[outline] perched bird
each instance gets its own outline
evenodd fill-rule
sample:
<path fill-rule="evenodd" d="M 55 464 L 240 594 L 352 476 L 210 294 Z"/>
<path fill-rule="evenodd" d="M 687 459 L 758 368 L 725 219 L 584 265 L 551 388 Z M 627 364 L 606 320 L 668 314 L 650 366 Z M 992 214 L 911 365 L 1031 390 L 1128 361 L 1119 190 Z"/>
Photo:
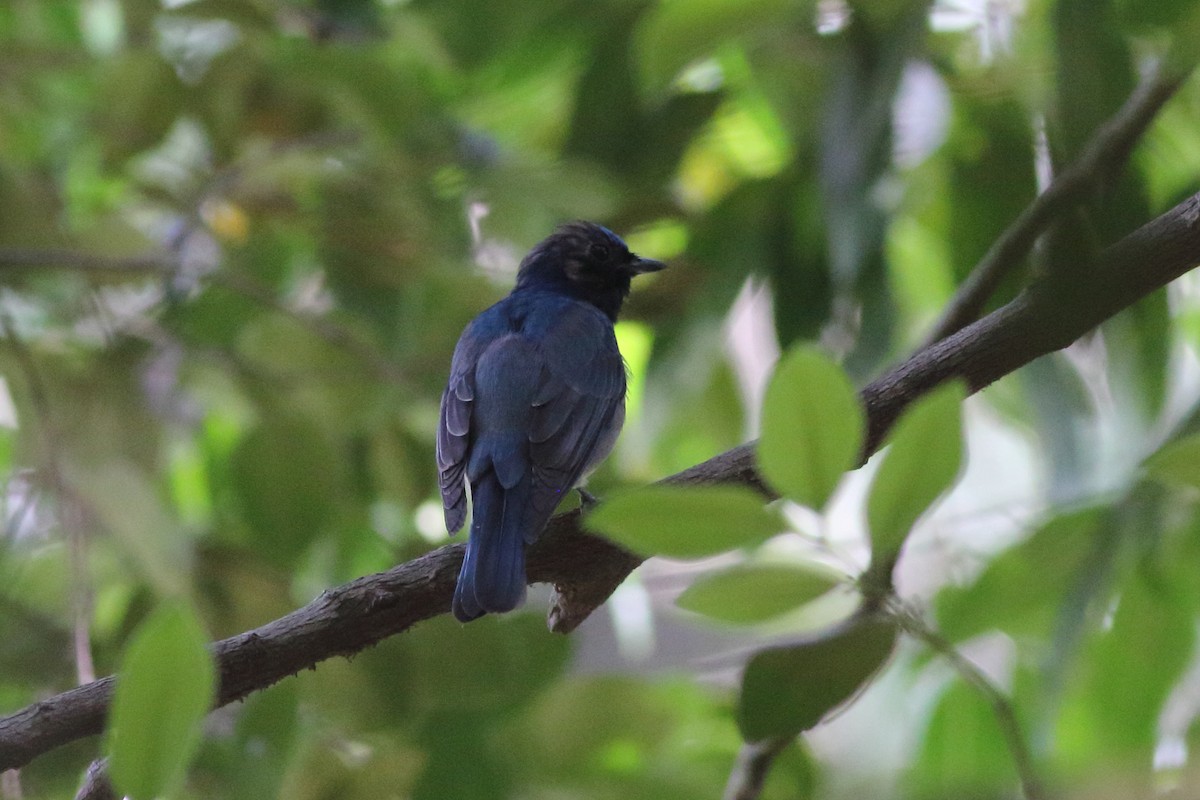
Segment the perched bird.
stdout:
<path fill-rule="evenodd" d="M 624 420 L 626 371 L 614 334 L 614 323 L 635 275 L 662 270 L 664 263 L 635 256 L 615 233 L 588 221 L 565 224 L 533 248 L 520 264 L 516 285 L 507 297 L 481 313 L 463 332 L 453 356 L 448 384 L 442 397 L 436 455 L 446 526 L 451 535 L 462 527 L 467 513 L 466 485 L 470 487 L 473 520 L 452 606 L 455 616 L 464 623 L 489 612 L 508 612 L 523 602 L 526 588 L 525 548 L 539 536 L 562 497 L 610 453 Z"/>

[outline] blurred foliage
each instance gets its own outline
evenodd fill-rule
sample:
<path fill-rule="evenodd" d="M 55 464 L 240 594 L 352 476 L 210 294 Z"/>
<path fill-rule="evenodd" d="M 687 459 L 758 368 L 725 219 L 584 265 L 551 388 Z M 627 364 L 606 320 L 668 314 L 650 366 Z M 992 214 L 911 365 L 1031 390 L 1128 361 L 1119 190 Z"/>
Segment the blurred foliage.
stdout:
<path fill-rule="evenodd" d="M 622 496 L 596 516 L 643 551 L 718 558 L 682 566 L 657 558 L 570 640 L 547 634 L 538 607 L 464 626 L 439 618 L 347 661 L 333 661 L 208 716 L 198 753 L 173 797 L 714 798 L 728 778 L 742 738 L 806 733 L 778 755 L 762 797 L 1014 797 L 1019 773 L 995 709 L 973 684 L 886 619 L 851 614 L 870 555 L 863 499 L 876 472 L 896 519 L 881 534 L 902 597 L 1009 697 L 1043 782 L 1066 789 L 1107 782 L 1131 796 L 1200 791 L 1185 761 L 1197 741 L 1196 596 L 1200 547 L 1196 437 L 1200 296 L 1191 277 L 1138 303 L 1066 352 L 1042 360 L 965 404 L 966 473 L 942 505 L 928 508 L 958 469 L 957 402 L 926 419 L 931 447 L 910 441 L 848 476 L 860 422 L 847 416 L 848 392 L 909 352 L 990 243 L 1126 98 L 1151 59 L 1196 57 L 1197 0 L 944 0 L 601 0 L 595 2 L 424 0 L 9 0 L 0 4 L 0 459 L 5 485 L 0 571 L 0 711 L 8 712 L 135 658 L 168 611 L 197 619 L 208 638 L 232 635 L 287 613 L 325 588 L 416 556 L 444 542 L 432 459 L 437 404 L 456 337 L 469 319 L 508 290 L 520 255 L 562 220 L 597 219 L 673 267 L 637 287 L 619 331 L 633 386 L 626 434 L 591 488 Z M 1200 180 L 1200 83 L 1191 79 L 1165 109 L 1123 173 L 1108 177 L 991 299 L 995 308 L 1044 270 L 1086 270 L 1089 255 L 1196 190 Z M 689 466 L 755 435 L 762 415 L 766 477 L 789 498 L 766 510 L 746 492 L 683 494 L 622 490 Z M 92 740 L 40 757 L 20 773 L 26 797 L 70 797 L 99 745 Z M 124 718 L 194 730 L 147 667 L 132 670 L 147 699 Z M 174 733 L 138 787 L 164 786 L 189 737 Z M 786 364 L 759 409 L 771 360 L 795 342 L 809 342 Z M 160 645 L 186 662 L 195 626 Z"/>

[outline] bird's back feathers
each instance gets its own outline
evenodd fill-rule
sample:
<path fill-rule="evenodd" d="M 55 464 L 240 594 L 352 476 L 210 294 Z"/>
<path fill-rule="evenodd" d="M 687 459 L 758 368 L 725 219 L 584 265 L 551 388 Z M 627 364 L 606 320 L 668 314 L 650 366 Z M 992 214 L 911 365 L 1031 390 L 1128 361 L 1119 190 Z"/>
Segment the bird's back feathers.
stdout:
<path fill-rule="evenodd" d="M 626 375 L 612 326 L 634 275 L 663 268 L 661 263 L 634 256 L 610 230 L 588 223 L 571 223 L 537 245 L 522 262 L 516 289 L 506 298 L 480 314 L 464 331 L 453 356 L 448 384 L 442 396 L 437 455 L 446 526 L 453 534 L 466 520 L 468 484 L 473 504 L 471 531 L 454 598 L 454 614 L 463 622 L 489 612 L 509 611 L 521 602 L 525 589 L 525 547 L 537 538 L 565 493 L 610 452 L 623 421 Z"/>

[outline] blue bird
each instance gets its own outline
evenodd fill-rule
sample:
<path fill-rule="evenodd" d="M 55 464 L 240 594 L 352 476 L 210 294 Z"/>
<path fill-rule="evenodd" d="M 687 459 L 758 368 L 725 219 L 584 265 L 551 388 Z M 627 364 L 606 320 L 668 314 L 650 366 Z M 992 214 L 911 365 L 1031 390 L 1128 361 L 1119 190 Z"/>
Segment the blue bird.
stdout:
<path fill-rule="evenodd" d="M 489 612 L 508 612 L 522 603 L 526 594 L 525 549 L 542 531 L 562 497 L 610 453 L 624 420 L 626 371 L 614 334 L 614 323 L 635 275 L 663 269 L 664 263 L 635 256 L 615 233 L 590 222 L 565 224 L 533 248 L 520 264 L 516 285 L 508 296 L 479 315 L 464 331 L 454 353 L 448 383 L 441 400 L 437 458 L 446 526 L 451 535 L 463 526 L 467 512 L 467 485 L 472 503 L 472 524 L 452 606 L 455 616 L 464 623 Z"/>

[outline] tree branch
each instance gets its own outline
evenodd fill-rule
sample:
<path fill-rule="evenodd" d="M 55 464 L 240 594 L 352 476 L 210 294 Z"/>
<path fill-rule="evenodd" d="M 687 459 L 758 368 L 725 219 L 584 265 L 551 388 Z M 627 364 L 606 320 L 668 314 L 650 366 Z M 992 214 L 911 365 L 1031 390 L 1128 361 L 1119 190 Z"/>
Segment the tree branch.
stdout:
<path fill-rule="evenodd" d="M 1086 195 L 1122 169 L 1136 144 L 1163 106 L 1175 94 L 1191 70 L 1175 71 L 1163 65 L 1143 80 L 1118 111 L 1100 127 L 1074 163 L 1053 180 L 1050 186 L 1030 204 L 993 244 L 956 291 L 928 338 L 928 344 L 941 340 L 976 320 L 1004 277 L 1019 265 L 1054 219 L 1083 199 Z"/>
<path fill-rule="evenodd" d="M 392 383 L 404 383 L 405 377 L 399 367 L 355 332 L 325 315 L 295 309 L 276 296 L 272 289 L 246 276 L 226 271 L 217 271 L 202 276 L 205 283 L 239 295 L 292 320 L 318 338 L 355 356 L 379 377 Z M 0 247 L 0 273 L 49 268 L 64 269 L 87 274 L 103 274 L 116 276 L 145 275 L 169 276 L 180 268 L 179 258 L 169 253 L 159 254 L 151 253 L 125 257 L 99 256 L 67 249 L 45 249 Z"/>
<path fill-rule="evenodd" d="M 391 383 L 400 384 L 405 383 L 405 376 L 397 365 L 355 332 L 325 315 L 295 309 L 276 296 L 272 289 L 244 275 L 219 271 L 205 276 L 204 281 L 253 301 L 292 320 L 310 333 L 334 347 L 340 348 L 355 357 L 374 372 L 376 376 Z"/>
<path fill-rule="evenodd" d="M 0 273 L 46 267 L 63 268 L 82 272 L 103 273 L 118 275 L 139 274 L 167 274 L 174 268 L 175 260 L 170 254 L 151 254 L 123 257 L 111 257 L 58 248 L 40 249 L 36 248 L 2 247 L 0 251 Z"/>
<path fill-rule="evenodd" d="M 97 759 L 90 764 L 86 771 L 83 782 L 75 796 L 75 800 L 119 800 L 107 774 L 107 759 Z"/>
<path fill-rule="evenodd" d="M 1036 286 L 994 313 L 921 351 L 860 392 L 869 420 L 864 457 L 877 450 L 892 423 L 909 402 L 943 381 L 963 378 L 974 392 L 1040 356 L 1062 348 L 1110 316 L 1200 263 L 1200 192 L 1101 253 L 1088 280 L 1061 294 Z M 462 544 L 451 544 L 380 574 L 367 576 L 328 591 L 303 608 L 263 626 L 216 643 L 213 647 L 221 675 L 219 706 L 237 700 L 334 655 L 351 655 L 419 622 L 449 611 L 455 578 L 462 559 Z M 562 597 L 550 620 L 556 630 L 569 631 L 608 596 L 643 559 L 581 530 L 578 510 L 555 517 L 540 541 L 529 549 L 528 581 L 556 583 Z M 42 753 L 76 739 L 101 732 L 113 682 L 111 676 L 33 704 L 0 720 L 0 770 L 21 766 Z M 672 483 L 704 484 L 736 482 L 764 488 L 754 468 L 753 443 L 739 446 L 665 480 Z"/>

